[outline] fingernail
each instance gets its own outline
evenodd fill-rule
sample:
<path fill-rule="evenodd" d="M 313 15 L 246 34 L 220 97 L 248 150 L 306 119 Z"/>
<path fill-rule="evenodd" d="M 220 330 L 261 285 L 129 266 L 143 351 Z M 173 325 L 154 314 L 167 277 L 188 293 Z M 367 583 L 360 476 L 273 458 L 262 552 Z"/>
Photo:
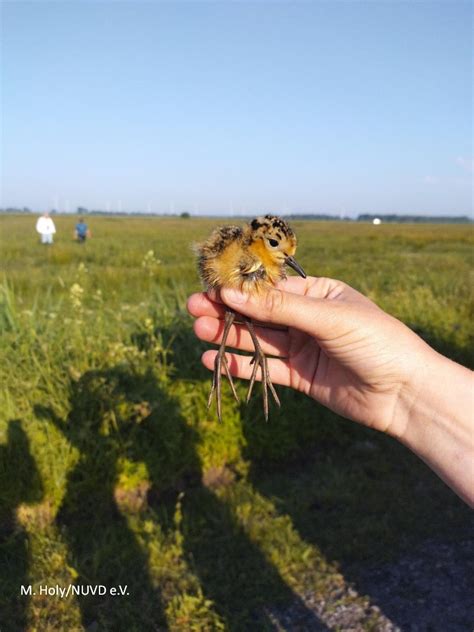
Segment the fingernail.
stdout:
<path fill-rule="evenodd" d="M 247 299 L 247 295 L 236 289 L 232 288 L 223 288 L 221 291 L 221 295 L 225 300 L 227 302 L 235 304 L 240 304 L 244 303 Z"/>

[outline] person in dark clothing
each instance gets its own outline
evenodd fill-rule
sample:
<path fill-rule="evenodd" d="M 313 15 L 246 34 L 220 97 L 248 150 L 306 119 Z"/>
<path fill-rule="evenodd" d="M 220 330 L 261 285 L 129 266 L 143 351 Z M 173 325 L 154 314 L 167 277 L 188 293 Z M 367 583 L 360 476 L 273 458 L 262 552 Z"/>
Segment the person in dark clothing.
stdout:
<path fill-rule="evenodd" d="M 81 217 L 75 227 L 75 237 L 78 242 L 81 243 L 85 242 L 88 237 L 90 237 L 90 232 L 87 225 Z"/>

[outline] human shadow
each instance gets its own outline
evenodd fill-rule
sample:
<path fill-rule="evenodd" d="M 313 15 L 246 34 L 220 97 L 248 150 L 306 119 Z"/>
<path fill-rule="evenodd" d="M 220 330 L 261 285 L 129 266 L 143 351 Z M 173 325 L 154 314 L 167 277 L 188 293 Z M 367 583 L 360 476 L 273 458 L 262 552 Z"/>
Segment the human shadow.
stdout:
<path fill-rule="evenodd" d="M 172 528 L 173 509 L 178 495 L 184 491 L 182 502 L 183 549 L 186 561 L 199 580 L 204 596 L 210 599 L 229 630 L 275 629 L 275 618 L 265 611 L 268 599 L 296 604 L 295 613 L 315 631 L 327 629 L 318 618 L 287 585 L 259 548 L 251 541 L 224 502 L 204 484 L 198 452 L 199 435 L 184 418 L 179 402 L 166 387 L 159 384 L 152 372 L 139 373 L 119 366 L 108 370 L 87 372 L 72 388 L 71 412 L 66 420 L 57 419 L 51 411 L 37 410 L 40 414 L 49 418 L 80 451 L 80 460 L 68 479 L 66 494 L 58 519 L 70 550 L 73 563 L 80 576 L 77 583 L 128 584 L 130 595 L 126 609 L 118 602 L 109 603 L 82 597 L 80 603 L 84 622 L 97 621 L 115 625 L 114 629 L 134 629 L 126 620 L 145 630 L 145 600 L 158 597 L 152 588 L 147 562 L 116 506 L 114 491 L 117 481 L 117 460 L 120 455 L 145 463 L 151 485 L 146 500 L 162 530 Z M 110 418 L 112 409 L 118 430 L 104 432 L 104 420 Z M 162 605 L 149 620 L 164 622 Z"/>
<path fill-rule="evenodd" d="M 79 606 L 84 627 L 92 625 L 99 629 L 128 630 L 152 629 L 165 630 L 167 626 L 160 594 L 154 586 L 148 570 L 148 558 L 119 508 L 114 493 L 117 485 L 119 459 L 125 456 L 131 428 L 117 420 L 114 400 L 118 395 L 121 375 L 113 371 L 89 371 L 71 385 L 70 412 L 66 419 L 59 418 L 51 408 L 36 405 L 35 414 L 53 424 L 78 451 L 78 461 L 68 475 L 64 498 L 56 518 L 57 523 L 68 549 L 69 563 L 77 573 L 75 585 L 80 591 L 76 598 Z M 111 595 L 110 588 L 116 588 L 117 595 Z M 100 588 L 93 594 L 94 587 L 106 587 Z"/>
<path fill-rule="evenodd" d="M 18 522 L 16 513 L 20 505 L 40 502 L 43 497 L 43 485 L 29 446 L 29 440 L 18 418 L 8 422 L 7 443 L 0 446 L 0 618 L 0 625 L 2 629 L 20 632 L 26 628 L 26 611 L 29 597 L 21 594 L 21 586 L 28 588 L 29 551 L 27 531 Z"/>
<path fill-rule="evenodd" d="M 197 455 L 195 444 L 192 449 L 194 456 L 187 455 L 188 463 L 194 463 L 192 476 L 174 488 L 175 498 L 180 490 L 186 489 L 183 501 L 183 530 L 185 534 L 183 544 L 187 557 L 199 578 L 204 594 L 214 602 L 215 608 L 225 622 L 226 629 L 235 631 L 261 629 L 298 629 L 317 632 L 328 629 L 312 609 L 307 607 L 301 598 L 285 582 L 273 564 L 268 561 L 258 546 L 251 541 L 229 507 L 219 496 L 214 487 L 204 483 L 200 463 L 196 472 Z M 169 329 L 160 329 L 164 344 L 170 351 L 171 371 L 173 378 L 193 383 L 200 382 L 210 383 L 211 373 L 203 366 L 200 357 L 209 345 L 198 340 L 192 330 L 189 317 L 183 317 Z M 156 489 L 160 484 L 162 474 L 156 471 L 156 460 L 153 456 L 157 448 L 152 448 L 147 465 Z M 278 604 L 285 604 L 291 607 L 292 628 L 287 628 L 288 622 L 280 621 Z M 134 342 L 144 351 L 147 346 L 147 335 L 139 334 L 134 337 Z M 169 499 L 173 489 L 169 487 L 165 495 Z M 142 459 L 147 449 L 141 451 Z M 197 434 L 192 440 L 200 440 Z M 158 501 L 164 496 L 158 493 Z"/>
<path fill-rule="evenodd" d="M 196 572 L 205 595 L 213 601 L 217 611 L 225 622 L 226 630 L 238 632 L 242 631 L 286 629 L 320 632 L 328 629 L 314 611 L 307 607 L 299 595 L 293 591 L 283 579 L 274 565 L 269 562 L 258 545 L 251 541 L 231 510 L 213 491 L 202 486 L 187 493 L 183 505 L 184 514 L 183 525 L 185 551 Z M 281 607 L 291 607 L 291 628 L 282 616 Z"/>
<path fill-rule="evenodd" d="M 341 418 L 308 399 L 287 391 L 281 392 L 282 412 L 274 411 L 267 425 L 260 410 L 261 403 L 255 400 L 242 414 L 246 445 L 245 456 L 251 463 L 249 477 L 252 484 L 263 496 L 271 498 L 281 513 L 289 516 L 302 539 L 316 546 L 327 560 L 336 562 L 346 580 L 360 594 L 367 595 L 391 621 L 404 630 L 416 624 L 420 630 L 468 630 L 474 619 L 469 581 L 470 563 L 456 547 L 456 540 L 468 541 L 474 523 L 472 514 L 467 507 L 429 468 L 395 440 Z M 293 455 L 282 460 L 273 446 L 275 435 L 294 447 Z M 430 343 L 453 357 L 467 359 L 464 351 L 432 339 Z M 434 564 L 436 546 L 441 553 Z M 449 578 L 458 579 L 455 589 Z M 455 569 L 449 559 L 457 559 Z"/>

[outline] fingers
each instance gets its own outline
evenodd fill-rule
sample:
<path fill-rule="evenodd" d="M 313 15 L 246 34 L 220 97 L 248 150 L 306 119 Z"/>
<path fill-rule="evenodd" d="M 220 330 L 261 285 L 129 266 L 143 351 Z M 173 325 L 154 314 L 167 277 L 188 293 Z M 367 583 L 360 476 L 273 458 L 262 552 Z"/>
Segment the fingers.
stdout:
<path fill-rule="evenodd" d="M 290 377 L 290 368 L 288 362 L 285 360 L 273 358 L 268 358 L 268 368 L 270 373 L 271 379 L 274 384 L 279 384 L 285 386 L 291 386 Z M 228 354 L 226 356 L 232 376 L 245 379 L 250 379 L 254 364 L 250 364 L 251 356 L 243 356 L 236 354 Z M 214 364 L 217 351 L 207 351 L 203 354 L 202 359 L 204 366 L 210 370 L 214 370 Z M 257 380 L 261 382 L 261 373 L 259 369 L 257 373 Z"/>
<path fill-rule="evenodd" d="M 275 288 L 270 289 L 264 293 L 249 295 L 244 294 L 237 290 L 229 288 L 222 288 L 220 292 L 222 298 L 226 304 L 238 313 L 248 316 L 257 321 L 293 327 L 318 339 L 334 335 L 334 317 L 338 310 L 337 305 L 340 301 L 327 300 L 288 292 Z M 225 306 L 210 299 L 206 293 L 197 293 L 190 297 L 187 304 L 189 312 L 195 317 L 208 316 L 215 319 L 223 320 L 225 312 Z M 322 284 L 311 285 L 303 287 L 290 282 L 286 287 L 310 292 L 323 293 Z M 216 335 L 215 331 L 209 332 L 209 324 L 206 324 L 208 335 Z M 279 344 L 274 340 L 269 340 L 270 344 Z M 197 332 L 199 336 L 199 324 Z"/>
<path fill-rule="evenodd" d="M 225 306 L 221 303 L 216 302 L 210 299 L 206 293 L 200 292 L 191 295 L 187 302 L 187 308 L 190 314 L 195 317 L 206 316 L 210 316 L 216 318 L 223 319 L 225 312 Z"/>
<path fill-rule="evenodd" d="M 337 298 L 341 293 L 351 288 L 344 283 L 334 279 L 323 277 L 310 277 L 302 278 L 298 276 L 291 276 L 277 283 L 277 288 L 283 291 L 310 297 L 323 299 L 328 298 Z"/>
<path fill-rule="evenodd" d="M 255 332 L 265 354 L 280 357 L 284 357 L 288 356 L 290 340 L 288 332 L 279 330 L 272 330 L 257 326 L 254 326 Z M 208 342 L 221 343 L 224 327 L 224 323 L 216 318 L 207 316 L 202 316 L 194 322 L 194 330 L 197 336 L 201 339 Z M 254 351 L 254 346 L 251 337 L 246 326 L 242 325 L 233 325 L 230 330 L 225 345 L 246 351 Z"/>
<path fill-rule="evenodd" d="M 267 290 L 263 293 L 249 295 L 231 288 L 222 288 L 221 296 L 225 303 L 237 312 L 259 321 L 289 326 L 297 329 L 317 338 L 320 336 L 325 337 L 328 333 L 328 329 L 333 327 L 336 322 L 340 320 L 339 316 L 344 305 L 340 302 L 296 294 L 274 288 Z"/>
<path fill-rule="evenodd" d="M 339 298 L 343 294 L 348 295 L 352 292 L 355 296 L 360 294 L 342 282 L 333 279 L 322 277 L 308 277 L 304 279 L 300 277 L 293 276 L 278 282 L 276 287 L 282 291 L 310 298 L 331 299 Z M 206 292 L 195 293 L 189 297 L 187 304 L 188 311 L 195 317 L 204 316 L 212 316 L 216 318 L 224 318 L 225 307 L 218 291 L 214 290 Z M 255 320 L 261 320 L 258 316 Z"/>
<path fill-rule="evenodd" d="M 377 308 L 377 306 L 365 296 L 342 281 L 325 277 L 308 277 L 304 279 L 300 277 L 290 277 L 278 283 L 276 287 L 281 290 L 287 292 L 313 298 L 343 301 L 348 302 L 360 303 Z"/>
<path fill-rule="evenodd" d="M 188 301 L 188 309 L 194 317 L 208 316 L 219 319 L 224 319 L 225 306 L 215 300 L 222 299 L 226 305 L 236 312 L 249 317 L 254 321 L 295 328 L 313 337 L 321 343 L 342 336 L 357 316 L 358 308 L 369 307 L 379 310 L 375 304 L 358 292 L 340 281 L 324 278 L 310 278 L 304 279 L 292 277 L 280 283 L 278 287 L 250 295 L 231 288 L 221 288 L 219 297 L 213 295 L 211 299 L 206 293 L 193 294 Z M 271 338 L 267 342 L 274 345 L 284 344 L 284 340 Z M 242 347 L 237 341 L 238 348 L 248 348 L 246 341 Z M 209 333 L 209 326 L 207 336 L 215 336 L 216 332 Z"/>
<path fill-rule="evenodd" d="M 346 291 L 352 290 L 342 282 L 328 278 L 322 277 L 308 277 L 305 279 L 295 276 L 291 276 L 277 284 L 277 288 L 289 293 L 316 298 L 336 298 L 343 290 Z M 215 290 L 211 290 L 207 292 L 195 293 L 189 297 L 187 305 L 188 310 L 194 317 L 205 316 L 205 315 L 220 318 L 224 317 L 225 308 L 223 304 L 219 293 Z"/>

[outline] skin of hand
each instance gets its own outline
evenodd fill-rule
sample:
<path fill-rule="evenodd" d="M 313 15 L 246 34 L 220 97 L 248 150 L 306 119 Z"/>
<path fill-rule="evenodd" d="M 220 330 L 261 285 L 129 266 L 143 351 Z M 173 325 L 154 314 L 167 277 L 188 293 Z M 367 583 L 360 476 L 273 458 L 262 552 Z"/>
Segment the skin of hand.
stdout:
<path fill-rule="evenodd" d="M 472 401 L 472 372 L 442 357 L 405 325 L 382 310 L 366 297 L 344 283 L 333 279 L 309 277 L 305 279 L 290 277 L 265 293 L 246 295 L 228 288 L 222 288 L 220 295 L 194 294 L 188 299 L 188 311 L 196 318 L 194 329 L 197 336 L 205 341 L 219 343 L 222 338 L 224 309 L 222 301 L 230 308 L 268 326 L 256 326 L 256 332 L 266 356 L 273 383 L 289 386 L 304 393 L 343 416 L 396 437 L 421 457 L 468 502 L 474 502 L 474 486 L 469 487 L 469 460 L 474 454 L 472 427 L 460 410 L 459 399 L 469 406 L 469 392 Z M 252 371 L 251 357 L 232 353 L 227 355 L 232 376 L 249 379 Z M 252 341 L 244 326 L 233 325 L 226 344 L 238 350 L 253 351 Z M 439 389 L 444 389 L 451 376 L 457 385 L 452 394 L 439 401 Z M 213 370 L 216 351 L 206 351 L 203 356 L 204 366 Z M 456 407 L 457 414 L 451 414 L 452 404 Z M 285 326 L 278 329 L 271 326 Z"/>

